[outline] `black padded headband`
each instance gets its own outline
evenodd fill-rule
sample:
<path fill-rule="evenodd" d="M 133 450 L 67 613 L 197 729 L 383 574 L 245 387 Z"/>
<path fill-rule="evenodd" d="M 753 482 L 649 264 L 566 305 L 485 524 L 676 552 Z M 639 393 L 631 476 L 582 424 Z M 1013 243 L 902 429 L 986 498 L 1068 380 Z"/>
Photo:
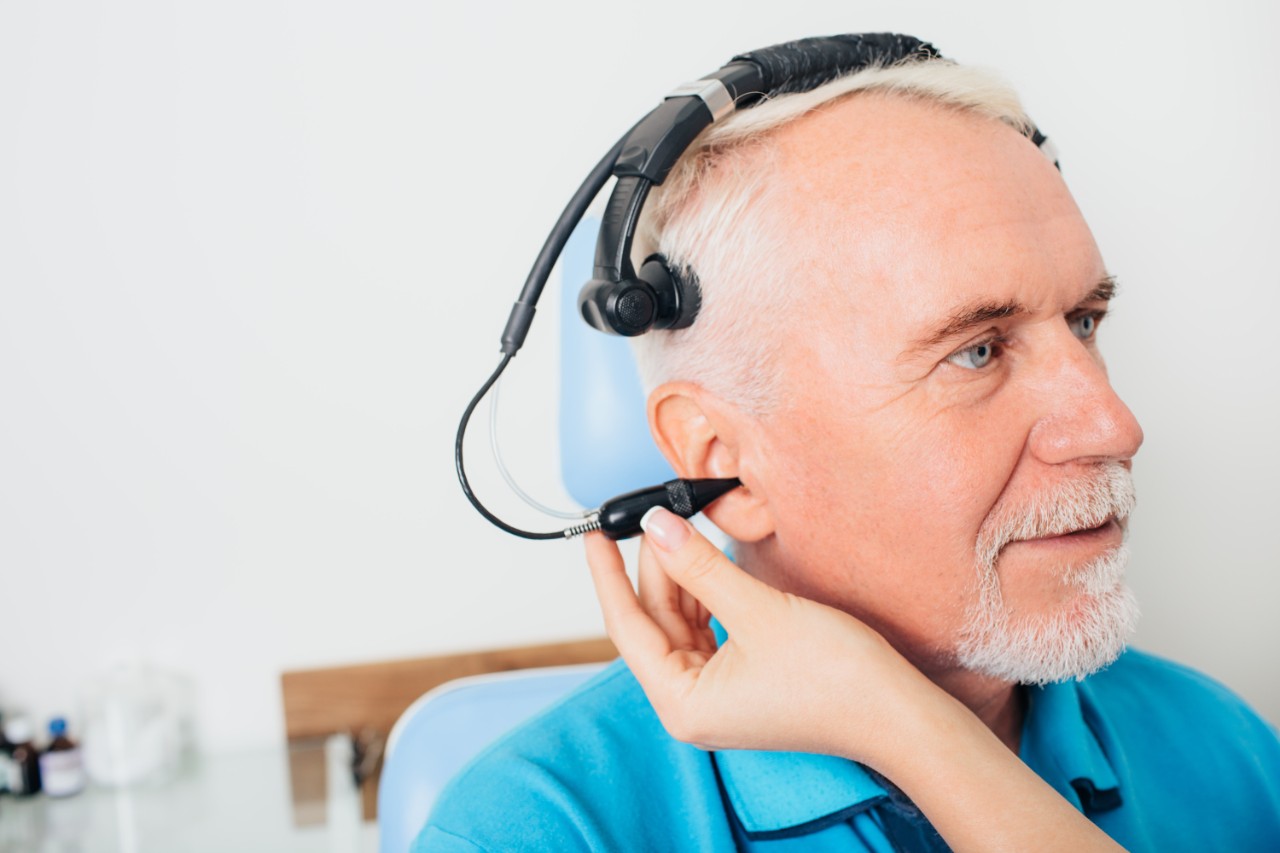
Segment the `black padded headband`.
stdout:
<path fill-rule="evenodd" d="M 507 322 L 502 338 L 502 352 L 514 355 L 524 342 L 540 292 L 575 225 L 611 176 L 618 180 L 603 214 L 595 255 L 593 278 L 579 294 L 582 316 L 593 327 L 613 334 L 618 332 L 608 315 L 616 312 L 617 287 L 637 278 L 630 256 L 636 227 L 650 187 L 663 181 L 694 139 L 707 127 L 738 110 L 752 107 L 772 96 L 809 91 L 831 80 L 867 68 L 943 58 L 933 45 L 911 36 L 891 33 L 868 33 L 806 38 L 741 54 L 705 77 L 677 88 L 631 129 L 597 165 L 571 201 L 545 243 Z M 1028 135 L 1056 163 L 1047 140 L 1034 126 Z M 692 323 L 692 316 L 684 316 L 671 329 Z"/>
<path fill-rule="evenodd" d="M 809 91 L 840 76 L 874 65 L 889 65 L 907 61 L 941 58 L 934 46 L 911 36 L 889 33 L 869 33 L 807 38 L 745 53 L 734 57 L 732 62 L 748 62 L 757 66 L 761 74 L 761 88 L 766 96 Z"/>
<path fill-rule="evenodd" d="M 740 109 L 748 108 L 776 95 L 809 91 L 833 79 L 868 67 L 940 58 L 934 46 L 910 36 L 884 33 L 807 38 L 738 55 L 721 68 L 703 78 L 677 88 L 627 134 L 611 171 L 618 180 L 606 209 L 598 239 L 592 280 L 581 290 L 580 305 L 584 319 L 596 329 L 616 333 L 616 290 L 611 285 L 636 278 L 630 255 L 636 226 L 650 187 L 662 183 L 682 154 L 705 128 Z M 676 328 L 693 321 L 689 314 L 669 326 Z"/>

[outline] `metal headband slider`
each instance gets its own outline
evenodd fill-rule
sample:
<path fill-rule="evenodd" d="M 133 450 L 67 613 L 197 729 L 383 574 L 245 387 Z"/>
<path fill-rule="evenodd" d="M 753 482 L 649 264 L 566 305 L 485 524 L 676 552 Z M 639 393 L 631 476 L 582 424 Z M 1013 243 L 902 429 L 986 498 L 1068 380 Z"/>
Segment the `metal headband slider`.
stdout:
<path fill-rule="evenodd" d="M 705 78 L 683 84 L 666 95 L 664 99 L 693 96 L 700 98 L 711 111 L 714 123 L 733 113 L 735 108 L 731 94 L 723 82 L 714 78 Z"/>

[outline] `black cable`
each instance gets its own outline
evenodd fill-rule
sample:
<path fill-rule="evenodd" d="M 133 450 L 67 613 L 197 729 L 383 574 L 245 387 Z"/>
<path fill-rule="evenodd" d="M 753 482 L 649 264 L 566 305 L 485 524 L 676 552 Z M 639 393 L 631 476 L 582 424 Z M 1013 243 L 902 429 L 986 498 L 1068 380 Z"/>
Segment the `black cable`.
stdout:
<path fill-rule="evenodd" d="M 629 130 L 596 165 L 569 201 L 546 240 L 532 266 L 516 302 L 513 306 L 501 338 L 501 352 L 513 355 L 522 347 L 532 322 L 537 302 L 556 262 L 577 225 L 594 199 L 611 176 L 614 165 L 630 132 Z"/>
<path fill-rule="evenodd" d="M 546 240 L 527 277 L 518 301 L 536 303 L 555 264 L 571 235 L 587 209 L 611 176 L 614 165 L 631 130 L 623 135 L 590 172 L 568 203 Z"/>
<path fill-rule="evenodd" d="M 728 491 L 742 484 L 736 479 L 708 480 L 677 480 L 622 495 L 605 502 L 596 511 L 585 513 L 582 523 L 560 531 L 536 532 L 517 528 L 501 520 L 482 504 L 472 489 L 465 471 L 463 448 L 466 431 L 475 409 L 496 383 L 523 343 L 533 317 L 536 303 L 556 262 L 579 221 L 610 176 L 629 132 L 600 161 L 567 204 L 533 264 L 519 298 L 513 308 L 502 336 L 502 357 L 496 369 L 470 401 L 460 420 L 455 441 L 455 465 L 458 478 L 465 495 L 474 508 L 489 522 L 512 535 L 533 540 L 549 540 L 567 538 L 598 530 L 615 541 L 641 533 L 640 521 L 649 509 L 661 505 L 687 519 Z"/>
<path fill-rule="evenodd" d="M 544 532 L 532 532 L 517 528 L 499 519 L 482 504 L 472 490 L 465 472 L 463 453 L 463 446 L 466 428 L 475 409 L 501 375 L 514 355 L 506 352 L 493 373 L 474 396 L 465 410 L 460 421 L 455 442 L 455 464 L 458 477 L 465 495 L 478 512 L 490 522 L 504 531 L 523 538 L 535 540 L 548 540 L 565 538 L 564 531 Z"/>
<path fill-rule="evenodd" d="M 455 467 L 459 481 L 468 500 L 483 517 L 504 531 L 526 539 L 543 540 L 565 538 L 581 531 L 581 527 L 555 532 L 535 532 L 519 529 L 501 520 L 483 505 L 473 491 L 466 475 L 463 454 L 463 443 L 469 421 L 476 407 L 492 387 L 523 344 L 532 320 L 536 304 L 555 264 L 574 230 L 588 208 L 610 177 L 629 130 L 598 163 L 571 198 L 555 224 L 530 270 L 517 302 L 513 307 L 501 339 L 503 356 L 497 368 L 472 399 L 460 420 L 455 443 Z"/>

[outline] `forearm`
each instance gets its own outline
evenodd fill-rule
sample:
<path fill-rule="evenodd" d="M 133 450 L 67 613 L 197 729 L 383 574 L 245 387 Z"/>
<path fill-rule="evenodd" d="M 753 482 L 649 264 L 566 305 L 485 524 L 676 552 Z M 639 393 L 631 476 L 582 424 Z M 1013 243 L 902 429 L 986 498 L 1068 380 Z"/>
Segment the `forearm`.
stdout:
<path fill-rule="evenodd" d="M 910 748 L 880 759 L 872 766 L 899 786 L 922 811 L 950 846 L 957 851 L 1113 851 L 1122 849 L 1031 770 L 978 719 L 954 699 L 944 694 L 932 698 L 910 725 L 912 735 L 899 742 L 910 744 Z"/>

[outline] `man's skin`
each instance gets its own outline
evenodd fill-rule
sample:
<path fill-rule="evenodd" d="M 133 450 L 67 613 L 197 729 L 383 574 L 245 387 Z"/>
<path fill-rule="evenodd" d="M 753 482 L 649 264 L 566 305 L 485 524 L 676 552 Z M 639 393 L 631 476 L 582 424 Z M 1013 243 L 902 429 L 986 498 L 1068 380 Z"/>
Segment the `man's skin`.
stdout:
<path fill-rule="evenodd" d="M 1099 321 L 1108 304 L 1108 275 L 1091 234 L 1057 170 L 1023 135 L 996 120 L 891 95 L 859 94 L 827 106 L 777 131 L 776 188 L 765 214 L 788 235 L 797 307 L 765 326 L 788 340 L 780 364 L 781 404 L 763 417 L 749 415 L 690 382 L 669 382 L 649 396 L 650 424 L 657 443 L 681 477 L 739 477 L 746 486 L 715 503 L 706 514 L 738 543 L 737 560 L 750 574 L 779 590 L 829 605 L 868 624 L 925 676 L 972 711 L 1008 748 L 1017 751 L 1023 711 L 1013 684 L 961 669 L 954 658 L 966 610 L 977 594 L 974 552 L 978 532 L 997 500 L 1019 502 L 1059 482 L 1084 476 L 1101 461 L 1128 464 L 1142 442 L 1141 428 L 1111 388 L 1086 315 Z M 1010 544 L 996 566 L 1005 603 L 1017 614 L 1071 613 L 1089 605 L 1081 592 L 1058 581 L 1061 572 L 1119 545 L 1123 531 L 1114 522 L 1097 531 Z"/>

